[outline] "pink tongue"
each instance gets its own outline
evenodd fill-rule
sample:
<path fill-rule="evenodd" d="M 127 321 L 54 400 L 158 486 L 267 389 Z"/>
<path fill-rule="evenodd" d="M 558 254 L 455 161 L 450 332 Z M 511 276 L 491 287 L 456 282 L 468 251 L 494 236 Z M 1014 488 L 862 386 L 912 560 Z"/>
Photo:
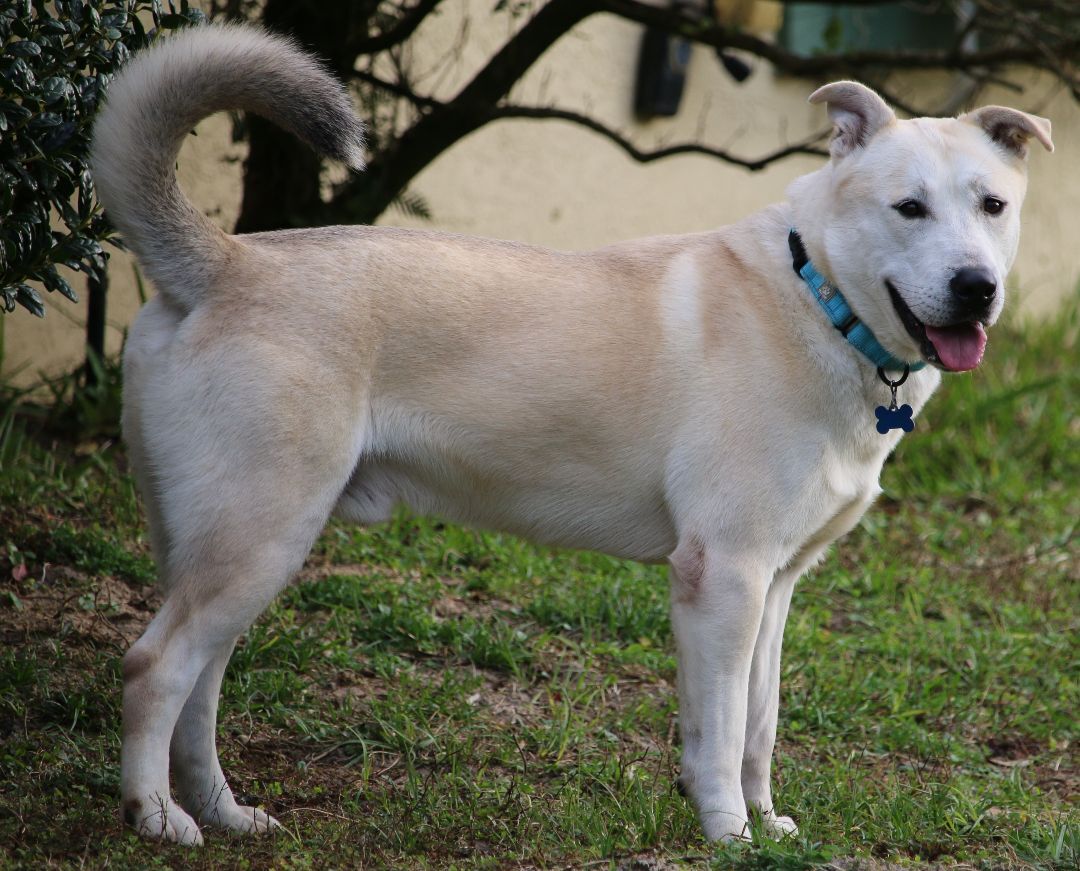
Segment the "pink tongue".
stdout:
<path fill-rule="evenodd" d="M 987 340 L 986 334 L 981 323 L 975 322 L 944 327 L 925 326 L 926 335 L 933 344 L 942 364 L 950 370 L 959 372 L 973 369 L 978 366 L 982 358 Z"/>

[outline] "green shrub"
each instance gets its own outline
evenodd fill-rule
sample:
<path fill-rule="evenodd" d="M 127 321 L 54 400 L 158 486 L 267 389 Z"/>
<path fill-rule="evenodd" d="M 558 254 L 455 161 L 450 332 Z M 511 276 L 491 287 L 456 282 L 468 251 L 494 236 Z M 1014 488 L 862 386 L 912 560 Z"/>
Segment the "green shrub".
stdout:
<path fill-rule="evenodd" d="M 76 293 L 57 271 L 60 264 L 83 272 L 102 272 L 106 260 L 101 245 L 112 233 L 96 199 L 86 163 L 93 116 L 110 77 L 132 52 L 150 42 L 158 29 L 170 29 L 199 21 L 203 14 L 184 1 L 164 14 L 161 2 L 140 0 L 10 0 L 0 4 L 0 267 L 0 306 L 9 313 L 19 304 L 40 317 L 46 310 L 40 294 L 28 282 L 35 281 L 75 302 Z"/>

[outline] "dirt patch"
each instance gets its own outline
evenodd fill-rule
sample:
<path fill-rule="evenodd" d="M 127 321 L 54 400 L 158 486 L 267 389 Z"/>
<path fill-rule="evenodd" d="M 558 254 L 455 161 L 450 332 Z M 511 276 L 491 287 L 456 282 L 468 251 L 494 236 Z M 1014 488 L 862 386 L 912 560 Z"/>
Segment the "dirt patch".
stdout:
<path fill-rule="evenodd" d="M 300 572 L 291 580 L 290 584 L 295 586 L 318 581 L 329 577 L 344 576 L 370 577 L 377 574 L 380 578 L 386 577 L 385 573 L 375 571 L 370 565 L 353 563 L 345 564 L 332 564 L 324 557 L 312 554 Z"/>
<path fill-rule="evenodd" d="M 503 726 L 516 727 L 539 723 L 543 717 L 545 708 L 542 702 L 543 692 L 540 688 L 525 686 L 514 680 L 491 674 L 485 674 L 483 686 L 467 698 L 468 704 L 486 711 L 491 720 Z"/>
<path fill-rule="evenodd" d="M 41 635 L 57 636 L 63 631 L 72 631 L 81 638 L 96 645 L 111 645 L 123 651 L 141 634 L 161 603 L 161 597 L 154 587 L 134 586 L 122 580 L 107 576 L 95 578 L 72 568 L 45 564 L 35 577 L 23 576 L 18 582 L 14 578 L 0 585 L 0 600 L 4 605 L 4 617 L 0 637 L 6 644 L 14 644 L 29 637 Z"/>
<path fill-rule="evenodd" d="M 1045 749 L 1041 743 L 1034 739 L 1023 735 L 1012 734 L 995 736 L 986 740 L 984 745 L 988 751 L 990 763 L 1008 767 L 1017 766 L 1030 763 L 1033 758 L 1041 754 Z"/>

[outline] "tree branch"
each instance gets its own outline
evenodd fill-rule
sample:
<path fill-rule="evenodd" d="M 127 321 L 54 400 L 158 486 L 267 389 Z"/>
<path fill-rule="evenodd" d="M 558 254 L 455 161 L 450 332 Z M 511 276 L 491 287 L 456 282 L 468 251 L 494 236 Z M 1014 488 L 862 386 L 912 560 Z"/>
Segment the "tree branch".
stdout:
<path fill-rule="evenodd" d="M 415 5 L 403 11 L 395 24 L 389 29 L 372 36 L 360 38 L 351 43 L 350 47 L 356 55 L 377 53 L 401 44 L 410 38 L 420 24 L 443 0 L 419 0 Z"/>
<path fill-rule="evenodd" d="M 352 78 L 388 92 L 408 101 L 418 108 L 438 108 L 445 107 L 446 103 L 427 96 L 416 93 L 413 89 L 400 82 L 394 82 L 383 79 L 369 72 L 362 70 L 354 70 L 351 74 Z"/>
<path fill-rule="evenodd" d="M 684 143 L 645 151 L 623 134 L 592 117 L 576 111 L 552 107 L 535 107 L 512 105 L 499 105 L 494 107 L 477 106 L 476 111 L 486 116 L 486 121 L 505 119 L 560 120 L 575 124 L 603 136 L 637 162 L 648 163 L 677 155 L 696 154 L 707 156 L 753 171 L 764 169 L 769 164 L 795 154 L 827 156 L 829 151 L 815 146 L 829 135 L 831 128 L 824 129 L 801 140 L 755 158 L 745 158 L 724 150 L 698 143 Z M 418 94 L 402 84 L 383 80 L 367 72 L 355 71 L 354 78 L 387 91 L 409 101 L 419 108 L 443 108 L 446 104 L 429 97 Z"/>
<path fill-rule="evenodd" d="M 411 181 L 442 152 L 489 121 L 506 117 L 563 120 L 590 129 L 606 138 L 635 160 L 646 162 L 681 153 L 698 153 L 754 170 L 794 153 L 820 154 L 819 135 L 756 158 L 746 158 L 696 142 L 648 151 L 639 147 L 621 133 L 584 114 L 562 109 L 501 105 L 513 86 L 549 47 L 582 20 L 600 11 L 719 49 L 739 49 L 767 61 L 783 73 L 814 78 L 853 76 L 886 86 L 886 73 L 898 70 L 957 70 L 969 73 L 977 83 L 994 79 L 996 69 L 1012 64 L 1024 64 L 1051 71 L 1080 97 L 1080 82 L 1073 59 L 1080 53 L 1080 29 L 1066 24 L 1073 19 L 1065 13 L 1073 0 L 1036 0 L 1026 7 L 1017 0 L 972 0 L 980 17 L 979 32 L 992 32 L 994 40 L 973 51 L 962 30 L 952 47 L 944 50 L 861 51 L 802 56 L 752 34 L 724 26 L 695 7 L 652 0 L 549 0 L 520 28 L 453 98 L 442 102 L 414 92 L 407 81 L 387 82 L 366 71 L 352 71 L 353 78 L 402 98 L 418 111 L 419 118 L 383 151 L 373 156 L 366 174 L 351 178 L 335 195 L 335 207 L 355 221 L 372 222 Z M 906 105 L 900 96 L 882 89 L 883 96 L 910 114 L 924 114 L 918 107 Z M 415 0 L 404 26 L 411 26 L 423 7 L 437 0 Z M 880 0 L 863 0 L 858 5 L 875 6 Z"/>
<path fill-rule="evenodd" d="M 481 126 L 488 119 L 483 108 L 496 105 L 520 78 L 550 46 L 579 22 L 597 10 L 599 0 L 550 0 L 505 44 L 451 101 L 429 105 L 429 110 L 399 138 L 388 151 L 374 158 L 363 175 L 355 177 L 335 200 L 343 205 L 355 220 L 366 223 L 373 221 L 422 169 L 449 147 Z"/>
<path fill-rule="evenodd" d="M 895 70 L 953 69 L 961 70 L 1010 64 L 1025 64 L 1062 74 L 1060 64 L 1047 54 L 1046 46 L 1037 43 L 1027 44 L 1006 43 L 968 52 L 959 45 L 948 50 L 902 51 L 854 51 L 837 54 L 797 55 L 777 45 L 745 32 L 724 27 L 714 20 L 703 18 L 690 8 L 657 6 L 643 0 L 596 0 L 601 10 L 652 27 L 678 34 L 690 40 L 717 48 L 742 50 L 769 61 L 779 70 L 789 74 L 809 77 L 865 74 L 869 70 L 885 67 Z M 1073 57 L 1080 51 L 1080 32 L 1061 35 L 1052 52 L 1059 57 Z"/>
<path fill-rule="evenodd" d="M 827 150 L 815 146 L 830 135 L 831 128 L 819 131 L 804 139 L 755 158 L 745 158 L 724 150 L 698 143 L 685 143 L 648 150 L 643 150 L 622 134 L 590 116 L 573 111 L 550 107 L 505 106 L 492 107 L 489 114 L 491 120 L 511 118 L 546 120 L 561 120 L 581 126 L 606 138 L 634 160 L 641 163 L 648 163 L 679 155 L 690 154 L 704 155 L 753 171 L 761 170 L 772 163 L 795 154 L 828 156 Z"/>

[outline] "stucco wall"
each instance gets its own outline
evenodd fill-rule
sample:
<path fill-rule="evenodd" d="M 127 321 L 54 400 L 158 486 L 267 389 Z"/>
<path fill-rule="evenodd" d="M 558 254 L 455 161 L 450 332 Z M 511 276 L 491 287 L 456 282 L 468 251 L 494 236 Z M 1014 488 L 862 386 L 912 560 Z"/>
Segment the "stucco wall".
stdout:
<path fill-rule="evenodd" d="M 379 223 L 428 227 L 507 238 L 572 249 L 583 249 L 634 236 L 702 230 L 734 221 L 779 198 L 792 178 L 819 165 L 816 158 L 793 157 L 756 174 L 701 156 L 681 156 L 642 166 L 603 138 L 566 122 L 513 120 L 490 124 L 445 153 L 414 180 L 411 190 L 425 198 L 433 214 L 432 224 L 389 210 Z M 695 47 L 679 116 L 640 124 L 632 114 L 633 87 L 641 28 L 611 16 L 597 16 L 583 23 L 554 46 L 515 88 L 511 98 L 522 105 L 554 105 L 589 112 L 646 148 L 695 139 L 747 156 L 758 156 L 827 126 L 822 108 L 805 103 L 813 83 L 776 77 L 764 63 L 744 85 L 735 84 L 708 49 Z M 1072 238 L 1073 205 L 1080 201 L 1080 175 L 1071 170 L 1080 158 L 1080 108 L 1050 80 L 1031 74 L 1024 95 L 990 91 L 980 101 L 1015 105 L 1053 118 L 1056 154 L 1033 153 L 1021 252 L 1012 277 L 1012 305 L 1025 314 L 1045 315 L 1076 287 L 1080 272 L 1080 248 Z M 489 0 L 450 3 L 419 32 L 412 56 L 418 68 L 433 67 L 455 45 L 449 68 L 425 82 L 437 96 L 451 96 L 502 43 L 512 26 L 506 16 L 491 16 Z M 40 370 L 53 372 L 72 367 L 81 359 L 85 302 L 76 306 L 54 296 L 44 322 L 19 311 L 3 318 L 5 345 L 4 371 L 29 384 Z M 230 142 L 228 120 L 221 116 L 204 122 L 185 145 L 179 163 L 182 183 L 194 202 L 229 229 L 238 213 L 243 148 Z M 119 253 L 112 260 L 108 344 L 115 351 L 139 304 L 130 259 Z M 924 77 L 906 82 L 906 93 L 945 92 L 953 81 L 947 77 Z M 467 18 L 467 39 L 460 39 Z"/>

